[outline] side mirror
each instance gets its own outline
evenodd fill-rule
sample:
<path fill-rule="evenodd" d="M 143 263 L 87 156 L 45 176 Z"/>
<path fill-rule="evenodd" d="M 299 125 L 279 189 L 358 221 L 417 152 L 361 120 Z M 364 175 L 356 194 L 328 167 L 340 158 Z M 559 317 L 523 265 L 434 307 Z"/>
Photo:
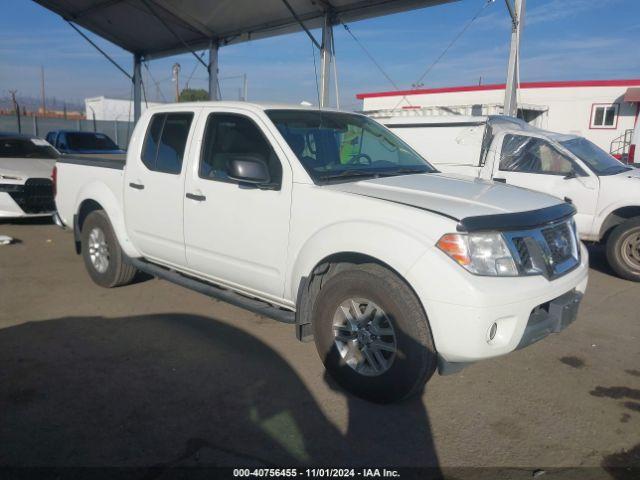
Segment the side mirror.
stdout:
<path fill-rule="evenodd" d="M 564 179 L 567 180 L 575 178 L 578 176 L 576 171 L 572 169 L 571 171 L 564 176 Z"/>
<path fill-rule="evenodd" d="M 227 167 L 227 173 L 229 178 L 240 182 L 258 185 L 263 184 L 268 184 L 271 180 L 267 163 L 261 156 L 253 154 L 237 154 L 228 160 Z"/>

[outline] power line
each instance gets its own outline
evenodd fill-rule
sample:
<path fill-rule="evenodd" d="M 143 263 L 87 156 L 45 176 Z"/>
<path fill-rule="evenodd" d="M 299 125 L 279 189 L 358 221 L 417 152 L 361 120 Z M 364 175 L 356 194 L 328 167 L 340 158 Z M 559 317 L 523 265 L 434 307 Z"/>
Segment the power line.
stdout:
<path fill-rule="evenodd" d="M 458 32 L 437 58 L 430 64 L 424 72 L 414 84 L 417 85 L 421 83 L 431 71 L 442 59 L 455 44 L 477 19 L 486 8 L 496 0 L 485 0 L 482 6 L 467 23 L 462 30 Z M 394 109 L 398 108 L 398 107 L 403 100 L 409 102 L 404 94 L 401 99 L 393 108 Z"/>
<path fill-rule="evenodd" d="M 386 72 L 369 51 L 359 40 L 351 30 L 347 24 L 343 24 L 344 28 L 347 32 L 353 39 L 382 74 L 396 90 L 400 90 L 398 86 L 393 80 Z"/>

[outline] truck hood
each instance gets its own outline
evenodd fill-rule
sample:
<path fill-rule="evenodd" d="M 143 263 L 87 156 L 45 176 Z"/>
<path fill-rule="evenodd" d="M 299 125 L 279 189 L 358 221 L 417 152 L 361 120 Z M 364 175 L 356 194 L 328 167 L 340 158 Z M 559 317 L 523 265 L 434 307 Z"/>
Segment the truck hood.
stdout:
<path fill-rule="evenodd" d="M 628 197 L 630 201 L 633 198 L 637 200 L 640 196 L 640 168 L 634 168 L 634 169 L 616 174 L 617 175 L 609 175 L 599 176 L 598 179 L 600 183 L 601 193 L 615 192 L 615 196 L 622 195 Z"/>
<path fill-rule="evenodd" d="M 0 158 L 0 175 L 5 175 L 19 178 L 23 180 L 30 178 L 50 178 L 55 163 L 55 159 L 18 158 Z"/>
<path fill-rule="evenodd" d="M 468 217 L 514 213 L 537 210 L 561 204 L 560 200 L 552 196 L 530 190 L 461 175 L 432 173 L 396 176 L 330 185 L 324 187 L 338 191 L 380 199 L 428 210 L 458 220 Z"/>

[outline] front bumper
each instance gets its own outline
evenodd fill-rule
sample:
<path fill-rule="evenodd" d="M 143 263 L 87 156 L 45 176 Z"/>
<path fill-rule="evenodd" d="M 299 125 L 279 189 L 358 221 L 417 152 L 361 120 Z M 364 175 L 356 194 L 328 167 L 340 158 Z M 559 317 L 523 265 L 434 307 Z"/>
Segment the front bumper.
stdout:
<path fill-rule="evenodd" d="M 574 321 L 580 301 L 587 287 L 588 275 L 588 251 L 581 244 L 581 262 L 574 270 L 558 278 L 549 280 L 541 276 L 502 278 L 473 276 L 436 252 L 427 253 L 407 274 L 407 278 L 422 301 L 430 323 L 436 349 L 439 355 L 441 371 L 456 371 L 463 364 L 506 354 L 534 343 L 552 333 L 560 331 Z"/>
<path fill-rule="evenodd" d="M 46 216 L 51 215 L 55 210 L 55 204 L 53 196 L 52 183 L 50 179 L 33 178 L 28 180 L 23 184 L 14 184 L 0 183 L 0 218 L 12 218 Z"/>

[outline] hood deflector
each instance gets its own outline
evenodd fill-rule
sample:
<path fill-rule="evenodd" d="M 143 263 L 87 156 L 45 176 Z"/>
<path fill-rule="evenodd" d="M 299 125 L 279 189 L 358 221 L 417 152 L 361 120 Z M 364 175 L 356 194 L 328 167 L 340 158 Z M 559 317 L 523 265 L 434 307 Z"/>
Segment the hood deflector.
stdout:
<path fill-rule="evenodd" d="M 350 192 L 351 194 L 376 199 L 426 211 L 451 219 L 458 222 L 457 231 L 468 233 L 482 231 L 514 231 L 531 229 L 568 218 L 575 215 L 576 211 L 575 207 L 569 203 L 563 203 L 535 210 L 521 212 L 487 215 L 467 217 L 460 219 L 439 211 L 380 197 Z"/>

